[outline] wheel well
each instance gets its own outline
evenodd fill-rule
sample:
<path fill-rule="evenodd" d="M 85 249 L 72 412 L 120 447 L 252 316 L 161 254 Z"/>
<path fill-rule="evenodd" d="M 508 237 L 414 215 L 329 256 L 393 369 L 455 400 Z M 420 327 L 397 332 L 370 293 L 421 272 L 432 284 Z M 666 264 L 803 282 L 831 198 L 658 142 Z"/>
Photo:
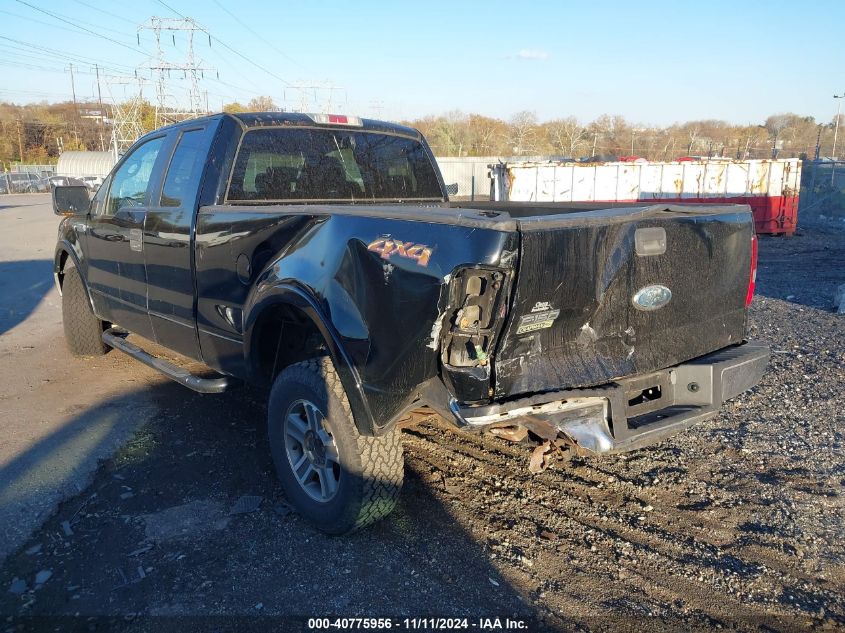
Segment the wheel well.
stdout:
<path fill-rule="evenodd" d="M 291 364 L 321 356 L 326 354 L 326 347 L 322 334 L 313 321 L 297 308 L 286 304 L 281 304 L 266 309 L 261 315 L 255 327 L 251 352 L 254 356 L 253 366 L 259 380 L 271 384 L 278 373 Z"/>
<path fill-rule="evenodd" d="M 64 273 L 69 256 L 68 251 L 62 250 L 59 258 L 57 275 L 58 283 L 60 289 L 63 287 Z"/>

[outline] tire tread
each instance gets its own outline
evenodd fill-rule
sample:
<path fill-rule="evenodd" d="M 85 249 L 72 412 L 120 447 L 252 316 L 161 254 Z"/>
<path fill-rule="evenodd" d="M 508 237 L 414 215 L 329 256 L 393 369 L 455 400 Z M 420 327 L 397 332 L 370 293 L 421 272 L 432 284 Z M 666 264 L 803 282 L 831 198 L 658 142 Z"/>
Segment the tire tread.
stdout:
<path fill-rule="evenodd" d="M 67 345 L 72 354 L 76 356 L 99 356 L 105 354 L 110 348 L 102 341 L 103 324 L 92 311 L 80 274 L 76 268 L 72 266 L 65 269 L 62 290 L 62 309 L 64 333 Z"/>
<path fill-rule="evenodd" d="M 404 467 L 401 432 L 395 429 L 379 437 L 367 436 L 359 433 L 343 386 L 330 358 L 324 356 L 294 364 L 284 370 L 285 378 L 300 379 L 305 382 L 318 382 L 324 384 L 327 391 L 331 392 L 343 408 L 345 432 L 350 433 L 356 444 L 361 463 L 362 494 L 351 518 L 351 525 L 343 532 L 348 533 L 359 530 L 376 522 L 389 515 L 396 505 L 403 481 Z"/>

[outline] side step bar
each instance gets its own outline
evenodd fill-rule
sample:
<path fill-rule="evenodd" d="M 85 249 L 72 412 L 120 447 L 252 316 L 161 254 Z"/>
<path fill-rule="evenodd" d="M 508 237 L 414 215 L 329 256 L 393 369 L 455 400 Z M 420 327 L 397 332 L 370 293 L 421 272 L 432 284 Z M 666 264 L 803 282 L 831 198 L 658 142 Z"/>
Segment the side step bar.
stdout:
<path fill-rule="evenodd" d="M 127 332 L 114 328 L 104 331 L 102 337 L 105 343 L 113 348 L 121 351 L 148 366 L 158 371 L 167 377 L 199 393 L 220 393 L 227 390 L 230 386 L 230 379 L 225 376 L 214 378 L 202 378 L 191 373 L 187 370 L 163 359 L 153 356 L 136 345 L 126 340 Z"/>

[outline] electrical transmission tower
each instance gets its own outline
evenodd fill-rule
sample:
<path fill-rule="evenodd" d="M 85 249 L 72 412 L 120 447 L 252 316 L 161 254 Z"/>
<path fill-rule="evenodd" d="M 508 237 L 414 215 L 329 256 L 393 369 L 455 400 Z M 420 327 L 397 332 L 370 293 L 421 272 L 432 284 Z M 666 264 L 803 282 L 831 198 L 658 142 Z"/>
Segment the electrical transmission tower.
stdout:
<path fill-rule="evenodd" d="M 378 119 L 382 119 L 385 107 L 385 103 L 383 100 L 375 99 L 370 101 L 369 106 L 373 118 Z"/>
<path fill-rule="evenodd" d="M 331 113 L 335 105 L 341 106 L 340 110 L 345 108 L 347 100 L 345 88 L 337 86 L 329 82 L 298 82 L 285 88 L 285 101 L 290 102 L 294 100 L 288 94 L 295 94 L 296 100 L 290 110 L 296 112 L 312 112 Z M 335 99 L 335 93 L 341 93 L 341 99 Z"/>
<path fill-rule="evenodd" d="M 143 79 L 133 76 L 106 76 L 104 78 L 111 103 L 112 132 L 110 146 L 116 158 L 123 154 L 144 132 L 142 120 L 143 92 Z M 122 94 L 118 94 L 118 88 L 123 87 Z M 137 92 L 133 90 L 137 86 Z"/>
<path fill-rule="evenodd" d="M 156 87 L 156 101 L 155 124 L 156 128 L 172 123 L 206 114 L 203 93 L 200 89 L 199 82 L 204 76 L 204 71 L 214 71 L 196 59 L 194 52 L 194 37 L 198 32 L 206 35 L 210 47 L 211 37 L 207 30 L 200 26 L 192 18 L 162 18 L 153 16 L 138 28 L 138 40 L 140 45 L 140 31 L 153 31 L 156 45 L 156 55 L 139 68 L 151 71 Z M 162 44 L 162 37 L 169 33 L 173 46 L 176 46 L 176 32 L 184 32 L 186 36 L 186 54 L 184 62 L 174 62 L 167 59 Z M 187 80 L 189 84 L 187 94 L 187 107 L 180 107 L 174 95 L 169 92 L 170 88 L 169 83 L 175 73 L 177 79 Z"/>

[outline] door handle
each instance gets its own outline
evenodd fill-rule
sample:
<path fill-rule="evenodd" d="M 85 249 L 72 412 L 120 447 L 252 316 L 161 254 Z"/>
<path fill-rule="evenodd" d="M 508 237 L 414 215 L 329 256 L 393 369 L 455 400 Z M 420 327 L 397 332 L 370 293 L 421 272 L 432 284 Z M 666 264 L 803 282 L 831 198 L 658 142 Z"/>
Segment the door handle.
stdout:
<path fill-rule="evenodd" d="M 140 252 L 143 250 L 143 233 L 142 229 L 134 228 L 129 230 L 129 240 L 130 250 Z"/>

